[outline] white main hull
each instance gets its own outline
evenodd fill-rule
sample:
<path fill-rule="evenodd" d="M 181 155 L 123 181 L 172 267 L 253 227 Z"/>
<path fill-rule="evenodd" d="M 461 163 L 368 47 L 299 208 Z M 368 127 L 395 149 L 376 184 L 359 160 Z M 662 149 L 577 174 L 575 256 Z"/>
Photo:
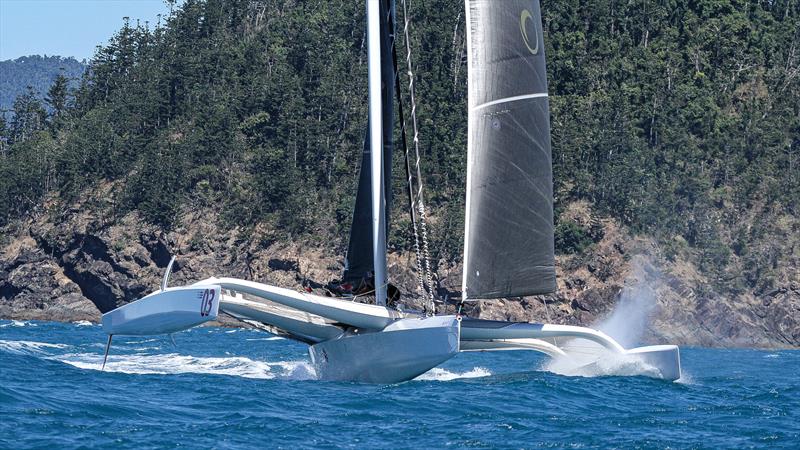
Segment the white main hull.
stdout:
<path fill-rule="evenodd" d="M 459 320 L 454 316 L 438 316 L 422 319 L 400 319 L 379 332 L 369 332 L 361 334 L 346 334 L 334 339 L 310 346 L 309 353 L 313 364 L 320 379 L 332 381 L 352 381 L 387 384 L 395 383 L 413 379 L 455 356 L 459 350 Z"/>

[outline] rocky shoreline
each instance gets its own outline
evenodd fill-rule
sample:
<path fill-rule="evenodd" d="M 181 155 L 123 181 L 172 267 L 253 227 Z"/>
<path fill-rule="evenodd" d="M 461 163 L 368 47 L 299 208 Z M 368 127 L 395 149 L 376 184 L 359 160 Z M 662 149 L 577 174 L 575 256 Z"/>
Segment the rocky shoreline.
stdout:
<path fill-rule="evenodd" d="M 100 314 L 156 290 L 172 253 L 178 256 L 170 283 L 178 285 L 213 276 L 231 276 L 299 289 L 306 287 L 317 288 L 338 277 L 342 270 L 339 258 L 321 249 L 294 243 L 269 242 L 257 231 L 221 230 L 212 211 L 185 212 L 177 229 L 167 232 L 144 222 L 134 212 L 114 221 L 98 212 L 104 208 L 89 208 L 92 198 L 61 212 L 45 214 L 5 227 L 0 245 L 0 319 L 98 322 Z M 596 243 L 580 255 L 558 256 L 558 291 L 554 295 L 469 304 L 467 313 L 482 318 L 592 325 L 609 315 L 618 303 L 634 302 L 647 311 L 641 340 L 645 343 L 667 342 L 682 345 L 722 347 L 800 347 L 800 282 L 794 279 L 764 293 L 746 292 L 727 298 L 709 288 L 710 283 L 692 264 L 667 262 L 654 240 L 632 236 L 613 220 L 594 217 L 585 204 L 571 205 L 572 219 L 599 230 Z M 408 303 L 418 302 L 412 254 L 390 252 L 389 271 Z M 461 267 L 439 267 L 441 293 L 457 295 Z M 236 325 L 232 319 L 223 319 L 223 324 Z"/>

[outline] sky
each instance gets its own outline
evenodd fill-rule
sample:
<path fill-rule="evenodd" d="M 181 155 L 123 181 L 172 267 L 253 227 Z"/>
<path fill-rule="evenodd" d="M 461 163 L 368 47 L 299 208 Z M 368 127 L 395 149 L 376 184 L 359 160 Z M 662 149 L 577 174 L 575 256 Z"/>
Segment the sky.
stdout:
<path fill-rule="evenodd" d="M 151 26 L 156 23 L 158 14 L 167 15 L 170 8 L 161 0 L 0 0 L 0 61 L 28 55 L 55 55 L 67 57 L 71 56 L 79 60 L 91 58 L 97 45 L 104 44 L 123 25 L 123 17 L 128 16 L 135 25 L 135 19 L 150 22 Z"/>

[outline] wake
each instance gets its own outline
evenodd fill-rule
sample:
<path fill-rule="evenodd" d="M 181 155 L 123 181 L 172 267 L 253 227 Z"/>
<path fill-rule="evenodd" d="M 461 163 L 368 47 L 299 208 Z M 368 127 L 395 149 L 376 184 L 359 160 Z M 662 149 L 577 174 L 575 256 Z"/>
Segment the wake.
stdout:
<path fill-rule="evenodd" d="M 272 362 L 258 361 L 245 357 L 199 357 L 172 353 L 148 355 L 137 354 L 131 355 L 111 355 L 103 371 L 130 374 L 158 374 L 163 375 L 188 374 L 224 375 L 255 379 L 274 379 L 307 380 L 316 379 L 316 373 L 311 365 L 304 361 L 282 361 Z M 102 355 L 79 353 L 50 358 L 81 369 L 100 371 L 102 366 Z"/>
<path fill-rule="evenodd" d="M 20 355 L 33 355 L 33 356 L 45 353 L 46 349 L 64 349 L 70 347 L 64 344 L 57 344 L 41 342 L 20 340 L 18 341 L 0 340 L 0 351 L 4 351 L 8 353 Z"/>
<path fill-rule="evenodd" d="M 258 361 L 245 357 L 198 357 L 174 353 L 160 354 L 138 354 L 110 355 L 104 370 L 106 372 L 132 374 L 156 374 L 165 375 L 193 373 L 198 374 L 237 376 L 245 378 L 260 379 L 310 380 L 318 378 L 313 368 L 307 361 L 282 361 L 272 362 Z M 96 353 L 75 352 L 71 345 L 20 340 L 0 340 L 0 351 L 17 355 L 35 356 L 47 360 L 60 362 L 80 369 L 101 371 L 103 356 Z M 57 354 L 58 350 L 74 352 Z M 147 349 L 157 349 L 153 347 Z"/>
<path fill-rule="evenodd" d="M 482 367 L 476 367 L 471 370 L 462 373 L 454 372 L 441 368 L 436 367 L 414 379 L 416 381 L 449 381 L 459 379 L 478 378 L 491 376 L 493 374 L 490 371 Z"/>
<path fill-rule="evenodd" d="M 579 341 L 572 341 L 564 346 L 568 356 L 557 357 L 545 363 L 543 370 L 553 373 L 566 376 L 592 377 L 607 376 L 645 376 L 653 378 L 661 378 L 661 372 L 655 367 L 646 363 L 633 355 L 622 355 L 609 352 L 601 346 L 594 343 L 580 340 L 581 348 L 579 353 L 568 350 L 569 346 Z"/>
<path fill-rule="evenodd" d="M 174 353 L 152 354 L 137 353 L 110 355 L 105 367 L 104 372 L 138 375 L 166 375 L 189 374 L 219 375 L 268 380 L 318 380 L 317 375 L 312 365 L 305 360 L 271 362 L 254 360 L 242 356 L 220 357 L 199 357 Z M 30 341 L 0 340 L 0 351 L 20 355 L 36 356 L 42 359 L 60 362 L 84 370 L 101 371 L 103 359 L 102 354 L 82 352 L 70 345 Z M 454 380 L 487 377 L 493 375 L 487 368 L 475 367 L 470 370 L 458 372 L 436 367 L 414 379 L 418 381 L 435 381 L 444 382 Z M 154 350 L 158 347 L 139 347 L 132 350 Z M 68 353 L 55 354 L 59 349 Z M 137 344 L 157 340 L 150 339 Z"/>

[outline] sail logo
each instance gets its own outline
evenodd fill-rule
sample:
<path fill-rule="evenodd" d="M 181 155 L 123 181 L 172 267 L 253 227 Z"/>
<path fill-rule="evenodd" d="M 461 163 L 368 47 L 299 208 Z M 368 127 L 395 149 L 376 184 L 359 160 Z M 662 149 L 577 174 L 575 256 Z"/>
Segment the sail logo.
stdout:
<path fill-rule="evenodd" d="M 524 42 L 527 48 L 533 55 L 537 55 L 539 52 L 539 43 L 538 34 L 535 21 L 530 11 L 524 8 L 520 16 L 520 31 Z M 532 36 L 534 43 L 532 47 L 528 29 L 528 22 L 532 31 Z"/>

